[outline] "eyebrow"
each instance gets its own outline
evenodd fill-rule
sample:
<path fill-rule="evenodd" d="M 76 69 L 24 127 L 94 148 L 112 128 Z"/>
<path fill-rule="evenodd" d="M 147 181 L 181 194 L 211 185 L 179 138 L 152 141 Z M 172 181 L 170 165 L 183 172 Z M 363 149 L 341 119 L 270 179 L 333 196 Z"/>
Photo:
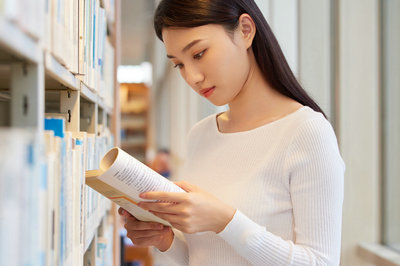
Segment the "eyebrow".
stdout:
<path fill-rule="evenodd" d="M 198 39 L 196 40 L 195 40 L 191 42 L 182 49 L 182 52 L 184 52 L 191 48 L 192 47 L 199 42 L 203 40 L 202 39 Z M 167 54 L 167 57 L 170 58 L 175 58 L 174 56 L 170 55 Z"/>

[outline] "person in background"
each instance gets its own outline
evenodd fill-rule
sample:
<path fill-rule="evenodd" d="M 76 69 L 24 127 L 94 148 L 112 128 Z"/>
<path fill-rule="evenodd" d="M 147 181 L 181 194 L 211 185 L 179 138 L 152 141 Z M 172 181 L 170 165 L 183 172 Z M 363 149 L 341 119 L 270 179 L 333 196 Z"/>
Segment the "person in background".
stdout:
<path fill-rule="evenodd" d="M 140 222 L 120 208 L 120 214 L 128 218 L 125 227 L 133 244 L 154 246 L 181 265 L 297 265 L 340 265 L 342 211 L 345 167 L 339 151 L 334 131 L 320 107 L 313 101 L 295 78 L 273 33 L 254 0 L 162 0 L 156 11 L 154 21 L 156 33 L 165 46 L 167 55 L 185 80 L 195 92 L 217 106 L 228 104 L 230 108 L 225 112 L 213 114 L 200 121 L 190 130 L 187 140 L 187 151 L 181 178 L 186 181 L 177 182 L 187 193 L 148 192 L 140 194 L 142 198 L 150 201 L 139 202 L 139 206 L 170 222 L 175 229 L 151 222 Z"/>
<path fill-rule="evenodd" d="M 170 153 L 168 149 L 159 149 L 157 153 L 152 161 L 149 166 L 155 171 L 161 175 L 167 178 L 171 177 L 170 176 Z"/>

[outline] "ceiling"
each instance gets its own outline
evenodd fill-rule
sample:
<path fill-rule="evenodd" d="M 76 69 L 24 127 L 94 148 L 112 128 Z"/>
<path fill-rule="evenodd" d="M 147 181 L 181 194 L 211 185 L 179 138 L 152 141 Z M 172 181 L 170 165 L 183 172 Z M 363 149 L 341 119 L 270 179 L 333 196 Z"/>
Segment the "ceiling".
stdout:
<path fill-rule="evenodd" d="M 153 20 L 153 15 L 155 8 L 155 0 L 121 0 L 121 65 L 137 65 L 145 61 L 149 61 L 151 53 L 152 43 L 154 39 Z"/>

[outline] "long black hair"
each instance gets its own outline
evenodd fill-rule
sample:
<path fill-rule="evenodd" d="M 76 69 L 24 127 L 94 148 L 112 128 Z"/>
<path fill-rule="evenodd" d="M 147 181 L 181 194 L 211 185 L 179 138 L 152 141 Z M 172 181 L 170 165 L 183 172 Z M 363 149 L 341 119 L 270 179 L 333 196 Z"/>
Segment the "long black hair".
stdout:
<path fill-rule="evenodd" d="M 298 82 L 287 62 L 278 42 L 261 11 L 253 0 L 162 0 L 158 6 L 154 18 L 154 28 L 159 39 L 163 42 L 162 33 L 162 29 L 170 27 L 195 27 L 210 24 L 215 24 L 222 25 L 228 32 L 232 32 L 237 28 L 240 16 L 245 13 L 251 16 L 256 26 L 256 33 L 252 45 L 253 52 L 257 63 L 261 70 L 265 79 L 269 82 L 272 87 L 284 95 L 289 97 L 304 105 L 308 106 L 314 110 L 321 113 L 326 117 L 322 110 L 307 93 Z"/>

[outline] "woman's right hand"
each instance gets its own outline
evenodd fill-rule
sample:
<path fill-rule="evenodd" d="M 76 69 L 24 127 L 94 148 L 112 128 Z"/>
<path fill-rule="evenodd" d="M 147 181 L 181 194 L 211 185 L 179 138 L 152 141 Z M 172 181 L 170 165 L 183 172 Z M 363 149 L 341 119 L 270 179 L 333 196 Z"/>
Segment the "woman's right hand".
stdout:
<path fill-rule="evenodd" d="M 162 224 L 154 222 L 143 222 L 138 220 L 123 208 L 119 208 L 118 213 L 125 218 L 125 227 L 127 231 L 127 237 L 131 239 L 134 244 L 140 246 L 154 246 L 161 251 L 167 251 L 171 245 L 174 238 L 174 234 L 171 228 Z"/>

